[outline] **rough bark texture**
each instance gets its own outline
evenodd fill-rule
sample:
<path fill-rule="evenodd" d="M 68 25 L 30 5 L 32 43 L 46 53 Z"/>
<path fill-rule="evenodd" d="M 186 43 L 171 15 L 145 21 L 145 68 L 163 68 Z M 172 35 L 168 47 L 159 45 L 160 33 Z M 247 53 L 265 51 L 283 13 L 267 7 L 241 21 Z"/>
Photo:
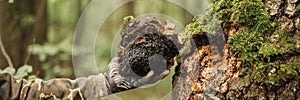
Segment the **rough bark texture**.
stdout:
<path fill-rule="evenodd" d="M 176 73 L 173 78 L 173 100 L 190 99 L 192 100 L 213 99 L 282 99 L 291 100 L 300 99 L 300 49 L 300 41 L 299 8 L 300 2 L 297 0 L 265 0 L 261 1 L 249 0 L 235 0 L 231 1 L 221 0 L 213 0 L 211 9 L 199 17 L 194 22 L 187 26 L 186 44 L 188 49 L 182 55 L 182 59 L 183 63 L 181 67 L 176 67 Z M 225 42 L 224 46 L 215 45 L 219 43 L 208 41 L 223 34 Z M 194 39 L 195 45 L 190 41 Z"/>

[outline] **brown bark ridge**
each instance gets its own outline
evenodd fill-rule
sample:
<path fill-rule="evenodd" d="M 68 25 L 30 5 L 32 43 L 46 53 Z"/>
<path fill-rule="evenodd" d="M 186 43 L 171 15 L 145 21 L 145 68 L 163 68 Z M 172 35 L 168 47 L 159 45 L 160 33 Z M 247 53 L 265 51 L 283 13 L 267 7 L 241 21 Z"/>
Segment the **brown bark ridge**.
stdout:
<path fill-rule="evenodd" d="M 300 37 L 299 33 L 300 27 L 299 20 L 299 8 L 300 2 L 297 0 L 265 0 L 261 1 L 241 0 L 226 1 L 213 0 L 211 8 L 212 13 L 205 14 L 198 18 L 187 27 L 186 44 L 188 48 L 182 55 L 182 66 L 176 67 L 173 79 L 173 86 L 172 99 L 177 100 L 194 100 L 211 99 L 215 100 L 222 99 L 272 99 L 296 100 L 300 99 L 300 45 Z M 218 37 L 224 38 L 224 43 L 218 43 Z M 219 21 L 212 21 L 215 19 L 220 20 L 219 27 L 215 24 Z"/>

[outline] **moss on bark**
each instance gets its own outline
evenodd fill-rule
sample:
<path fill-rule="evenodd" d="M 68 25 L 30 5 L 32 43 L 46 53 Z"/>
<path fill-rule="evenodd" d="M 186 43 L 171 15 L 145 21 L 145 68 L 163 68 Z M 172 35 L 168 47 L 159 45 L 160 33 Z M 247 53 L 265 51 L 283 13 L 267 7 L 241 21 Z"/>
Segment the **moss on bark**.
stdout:
<path fill-rule="evenodd" d="M 213 87 L 213 90 L 217 92 L 211 96 L 204 90 L 211 90 L 205 85 L 198 85 L 201 90 L 197 92 L 197 89 L 192 89 L 193 85 L 190 85 L 192 92 L 185 92 L 191 94 L 187 98 L 192 99 L 199 98 L 201 99 L 218 97 L 216 98 L 238 99 L 257 98 L 261 99 L 282 98 L 299 99 L 300 91 L 299 93 L 300 87 L 299 81 L 300 77 L 300 49 L 299 45 L 300 41 L 299 12 L 297 8 L 300 3 L 298 0 L 290 0 L 286 1 L 282 0 L 270 0 L 266 1 L 256 0 L 235 0 L 231 1 L 227 0 L 214 0 L 210 9 L 204 14 L 197 18 L 185 28 L 187 28 L 186 48 L 193 49 L 193 50 L 186 50 L 191 54 L 187 56 L 198 56 L 194 54 L 200 50 L 194 50 L 196 48 L 199 48 L 204 45 L 197 45 L 193 48 L 190 44 L 190 36 L 201 35 L 205 34 L 208 38 L 220 34 L 225 34 L 226 45 L 219 51 L 224 53 L 223 57 L 229 62 L 231 58 L 236 58 L 234 67 L 225 67 L 227 68 L 225 72 L 233 68 L 235 68 L 228 79 L 228 86 Z M 188 61 L 183 63 L 181 71 L 185 71 L 190 67 L 201 67 L 195 70 L 201 71 L 194 81 L 188 81 L 194 84 L 200 84 L 207 83 L 204 81 L 196 81 L 204 78 L 202 77 L 209 74 L 202 73 L 206 68 L 201 68 L 210 64 L 197 65 L 193 66 L 185 65 L 191 62 L 200 62 L 198 61 Z M 240 61 L 242 62 L 241 67 L 236 63 Z M 194 77 L 196 76 L 188 75 L 184 78 Z M 223 66 L 213 67 L 216 70 Z M 224 74 L 216 73 L 216 76 Z M 195 40 L 196 44 L 201 41 Z M 228 63 L 224 66 L 231 66 Z M 228 48 L 229 52 L 225 52 Z M 212 85 L 216 83 L 208 83 Z M 201 59 L 201 62 L 206 59 Z M 223 85 L 225 82 L 218 85 Z M 229 55 L 226 59 L 226 55 Z M 187 75 L 190 72 L 186 72 Z M 212 44 L 207 44 L 212 46 Z"/>

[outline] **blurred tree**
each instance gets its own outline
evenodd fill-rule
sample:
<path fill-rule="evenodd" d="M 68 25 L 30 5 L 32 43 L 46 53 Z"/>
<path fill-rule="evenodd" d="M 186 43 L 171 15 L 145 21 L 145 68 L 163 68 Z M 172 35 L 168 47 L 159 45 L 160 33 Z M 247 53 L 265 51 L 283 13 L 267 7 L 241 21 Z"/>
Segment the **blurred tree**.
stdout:
<path fill-rule="evenodd" d="M 38 72 L 39 68 L 39 60 L 34 56 L 30 57 L 30 54 L 27 53 L 27 49 L 28 45 L 35 43 L 41 43 L 45 42 L 46 38 L 47 28 L 47 1 L 45 0 L 18 0 L 9 3 L 9 0 L 1 0 L 0 3 L 0 34 L 2 35 L 2 39 L 3 43 L 6 47 L 5 47 L 7 51 L 10 56 L 15 67 L 18 67 L 25 64 L 33 65 L 36 73 L 37 75 L 41 74 Z M 7 64 L 4 59 L 3 55 L 1 53 L 0 58 L 0 68 L 3 68 L 7 66 Z"/>

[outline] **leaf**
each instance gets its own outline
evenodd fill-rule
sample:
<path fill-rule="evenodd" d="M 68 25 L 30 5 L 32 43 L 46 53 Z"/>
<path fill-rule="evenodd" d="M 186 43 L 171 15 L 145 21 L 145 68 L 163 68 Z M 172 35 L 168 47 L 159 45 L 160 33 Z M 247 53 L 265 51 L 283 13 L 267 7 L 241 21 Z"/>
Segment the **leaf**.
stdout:
<path fill-rule="evenodd" d="M 59 52 L 59 51 L 58 47 L 52 44 L 45 44 L 43 47 L 43 51 L 48 55 L 53 56 Z"/>
<path fill-rule="evenodd" d="M 58 49 L 63 52 L 69 54 L 73 53 L 72 52 L 72 38 L 68 38 L 62 41 L 58 44 Z"/>
<path fill-rule="evenodd" d="M 42 53 L 40 54 L 39 55 L 39 59 L 42 63 L 43 62 L 47 59 L 47 54 Z"/>
<path fill-rule="evenodd" d="M 14 75 L 16 71 L 16 69 L 12 67 L 6 67 L 5 69 L 0 72 L 3 73 L 8 73 L 12 75 Z"/>
<path fill-rule="evenodd" d="M 28 80 L 38 79 L 39 78 L 35 75 L 30 75 L 29 77 L 28 75 Z"/>
<path fill-rule="evenodd" d="M 28 48 L 28 52 L 32 52 L 32 54 L 38 54 L 43 53 L 42 46 L 38 44 L 32 44 L 34 45 L 30 45 Z"/>
<path fill-rule="evenodd" d="M 18 78 L 22 78 L 28 76 L 28 73 L 32 72 L 32 66 L 28 65 L 24 65 L 19 68 L 18 69 L 16 74 L 14 75 Z"/>

